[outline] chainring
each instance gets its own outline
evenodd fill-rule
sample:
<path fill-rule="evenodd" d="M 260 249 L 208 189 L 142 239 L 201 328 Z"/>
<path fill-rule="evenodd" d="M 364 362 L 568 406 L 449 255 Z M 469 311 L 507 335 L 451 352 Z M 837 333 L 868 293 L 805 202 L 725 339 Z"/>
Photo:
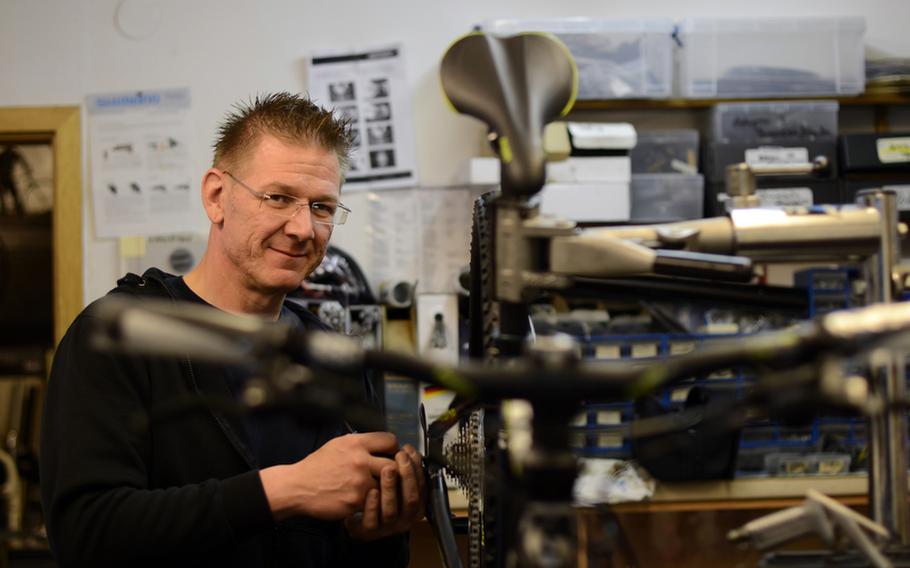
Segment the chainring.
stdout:
<path fill-rule="evenodd" d="M 501 488 L 506 484 L 504 476 L 507 471 L 505 451 L 500 447 L 500 423 L 498 406 L 490 406 L 471 414 L 465 427 L 469 433 L 472 463 L 468 469 L 468 484 L 473 490 L 468 492 L 469 528 L 469 563 L 472 568 L 498 568 L 504 565 L 503 542 L 501 538 L 503 527 L 501 511 L 503 507 Z M 500 193 L 496 191 L 483 194 L 475 201 L 472 231 L 471 252 L 469 322 L 469 354 L 473 359 L 490 362 L 498 356 L 495 341 L 499 326 L 499 305 L 494 299 L 494 236 L 493 203 Z"/>

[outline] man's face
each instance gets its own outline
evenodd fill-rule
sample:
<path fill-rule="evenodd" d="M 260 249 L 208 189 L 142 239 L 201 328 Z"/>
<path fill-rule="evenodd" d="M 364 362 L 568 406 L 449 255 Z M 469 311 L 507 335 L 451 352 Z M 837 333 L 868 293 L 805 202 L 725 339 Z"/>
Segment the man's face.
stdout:
<path fill-rule="evenodd" d="M 333 226 L 314 223 L 308 207 L 303 207 L 290 219 L 277 214 L 229 175 L 223 175 L 224 193 L 224 220 L 221 229 L 221 242 L 227 256 L 245 278 L 244 287 L 267 293 L 286 293 L 298 288 L 303 279 L 319 265 L 324 256 Z M 340 189 L 340 170 L 337 154 L 315 144 L 301 145 L 286 142 L 267 134 L 263 134 L 254 152 L 232 174 L 255 191 L 289 195 L 308 202 L 338 202 Z"/>

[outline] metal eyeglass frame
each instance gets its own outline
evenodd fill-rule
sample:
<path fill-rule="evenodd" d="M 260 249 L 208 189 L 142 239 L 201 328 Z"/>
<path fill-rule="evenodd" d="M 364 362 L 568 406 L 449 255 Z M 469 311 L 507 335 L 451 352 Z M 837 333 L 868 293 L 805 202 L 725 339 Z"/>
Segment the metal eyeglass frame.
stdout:
<path fill-rule="evenodd" d="M 290 219 L 294 217 L 307 205 L 309 209 L 312 222 L 323 225 L 327 225 L 331 226 L 342 225 L 346 222 L 351 209 L 338 201 L 337 208 L 331 220 L 327 221 L 321 220 L 314 214 L 312 209 L 314 205 L 327 205 L 326 202 L 317 201 L 313 202 L 282 193 L 264 192 L 257 191 L 238 178 L 233 174 L 226 170 L 221 171 L 244 188 L 252 195 L 260 201 L 260 207 L 263 202 L 275 196 L 280 196 L 293 203 L 294 211 L 291 215 L 284 215 L 277 210 L 273 211 L 278 215 Z"/>

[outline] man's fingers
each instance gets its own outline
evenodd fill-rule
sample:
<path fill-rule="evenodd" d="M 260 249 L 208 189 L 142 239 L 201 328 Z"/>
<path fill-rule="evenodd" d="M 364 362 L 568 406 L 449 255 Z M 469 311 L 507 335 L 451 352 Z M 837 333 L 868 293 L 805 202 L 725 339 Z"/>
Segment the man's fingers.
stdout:
<path fill-rule="evenodd" d="M 398 450 L 398 441 L 394 434 L 386 432 L 371 432 L 367 433 L 352 434 L 363 446 L 370 454 L 379 454 L 394 455 Z"/>
<path fill-rule="evenodd" d="M 417 479 L 418 476 L 416 472 L 412 461 L 406 452 L 402 451 L 397 454 L 396 459 L 399 469 L 399 474 L 401 478 L 402 492 L 403 516 L 407 518 L 413 517 L 418 511 L 421 498 L 420 489 Z"/>
<path fill-rule="evenodd" d="M 366 531 L 373 531 L 378 530 L 379 526 L 380 504 L 380 491 L 376 489 L 372 489 L 367 492 L 361 523 L 362 528 Z"/>
<path fill-rule="evenodd" d="M 416 464 L 421 464 L 422 460 L 421 456 L 411 444 L 406 444 L 402 446 L 400 451 L 405 452 L 411 460 Z"/>
<path fill-rule="evenodd" d="M 417 477 L 417 482 L 420 493 L 422 496 L 424 493 L 426 484 L 426 480 L 423 467 L 423 460 L 421 455 L 409 444 L 405 444 L 402 448 L 402 451 L 406 452 L 411 460 Z"/>
<path fill-rule="evenodd" d="M 388 525 L 393 524 L 397 519 L 399 513 L 398 508 L 398 495 L 397 486 L 399 474 L 398 470 L 392 467 L 389 467 L 382 470 L 380 483 L 381 487 L 380 496 L 382 525 Z"/>
<path fill-rule="evenodd" d="M 397 466 L 395 461 L 391 459 L 377 456 L 369 456 L 367 459 L 367 465 L 372 476 L 378 479 L 381 479 L 381 474 L 384 469 L 391 467 L 397 469 Z"/>

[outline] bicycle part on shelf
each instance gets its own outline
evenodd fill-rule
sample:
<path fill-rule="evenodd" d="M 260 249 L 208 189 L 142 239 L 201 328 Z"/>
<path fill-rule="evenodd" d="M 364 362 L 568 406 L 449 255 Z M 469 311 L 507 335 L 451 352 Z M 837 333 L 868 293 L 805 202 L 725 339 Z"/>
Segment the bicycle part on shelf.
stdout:
<path fill-rule="evenodd" d="M 808 176 L 826 171 L 830 165 L 827 156 L 817 156 L 812 162 L 780 164 L 752 164 L 743 162 L 729 165 L 725 171 L 725 186 L 726 192 L 730 199 L 727 203 L 727 210 L 743 208 L 755 208 L 760 207 L 760 201 L 756 192 L 756 176 Z"/>

